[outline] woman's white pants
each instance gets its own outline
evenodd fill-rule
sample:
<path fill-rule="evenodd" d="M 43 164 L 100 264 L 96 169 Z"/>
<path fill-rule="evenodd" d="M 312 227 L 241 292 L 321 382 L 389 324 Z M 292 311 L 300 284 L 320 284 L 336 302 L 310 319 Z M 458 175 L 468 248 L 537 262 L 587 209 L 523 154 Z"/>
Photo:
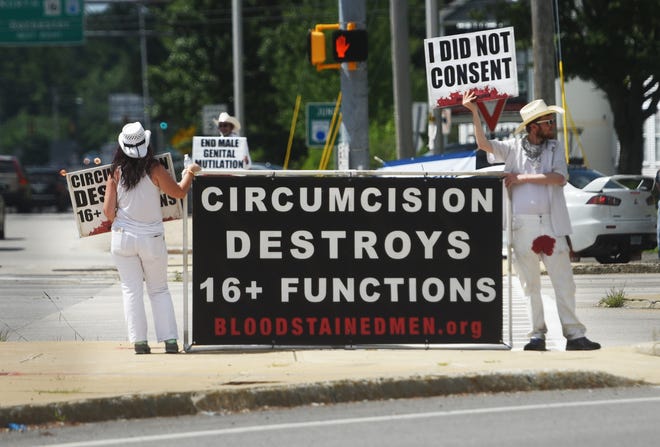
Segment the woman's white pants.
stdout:
<path fill-rule="evenodd" d="M 167 248 L 162 234 L 147 236 L 138 236 L 122 229 L 113 229 L 111 240 L 111 253 L 119 273 L 121 281 L 125 316 L 127 322 L 129 341 L 133 343 L 139 341 L 147 340 L 147 321 L 143 299 L 144 293 L 143 280 L 150 299 L 157 341 L 161 342 L 165 340 L 178 338 L 176 320 L 171 295 L 168 288 L 167 275 Z"/>

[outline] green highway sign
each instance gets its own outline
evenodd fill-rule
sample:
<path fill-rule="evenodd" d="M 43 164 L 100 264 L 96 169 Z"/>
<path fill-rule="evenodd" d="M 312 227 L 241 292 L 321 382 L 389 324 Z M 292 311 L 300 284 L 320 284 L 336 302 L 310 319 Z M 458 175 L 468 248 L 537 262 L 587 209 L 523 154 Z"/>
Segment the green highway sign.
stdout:
<path fill-rule="evenodd" d="M 82 44 L 84 39 L 84 28 L 83 24 L 84 12 L 84 0 L 0 0 L 0 45 L 49 45 Z"/>
<path fill-rule="evenodd" d="M 328 133 L 335 106 L 335 103 L 329 102 L 323 103 L 319 102 L 306 103 L 306 117 L 307 139 L 307 147 L 324 147 L 326 140 L 329 136 Z"/>

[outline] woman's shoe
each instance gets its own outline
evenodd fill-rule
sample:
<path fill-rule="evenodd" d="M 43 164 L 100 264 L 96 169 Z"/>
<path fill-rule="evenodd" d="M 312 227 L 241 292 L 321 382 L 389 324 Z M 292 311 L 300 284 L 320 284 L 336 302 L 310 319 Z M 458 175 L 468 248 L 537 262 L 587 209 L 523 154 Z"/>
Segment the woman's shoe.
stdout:
<path fill-rule="evenodd" d="M 172 354 L 177 353 L 179 352 L 179 348 L 176 339 L 171 339 L 173 340 L 166 340 L 165 343 L 165 352 L 168 353 Z"/>
<path fill-rule="evenodd" d="M 136 342 L 134 345 L 135 353 L 138 354 L 150 354 L 151 352 L 150 348 L 147 342 L 146 341 L 142 341 L 140 342 Z"/>

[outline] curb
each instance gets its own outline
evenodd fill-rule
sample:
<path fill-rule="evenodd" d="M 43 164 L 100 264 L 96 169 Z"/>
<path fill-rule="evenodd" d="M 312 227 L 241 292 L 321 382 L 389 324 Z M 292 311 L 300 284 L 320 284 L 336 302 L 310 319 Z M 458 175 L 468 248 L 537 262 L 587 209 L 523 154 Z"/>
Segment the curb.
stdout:
<path fill-rule="evenodd" d="M 433 376 L 405 378 L 327 382 L 280 387 L 262 387 L 225 391 L 170 393 L 155 395 L 139 395 L 48 404 L 40 406 L 25 405 L 5 408 L 0 408 L 0 425 L 5 427 L 11 424 L 36 425 L 52 423 L 73 423 L 96 422 L 113 420 L 192 415 L 202 412 L 217 413 L 228 413 L 276 407 L 291 407 L 315 404 L 331 404 L 361 401 L 441 396 L 470 393 L 487 393 L 642 386 L 646 383 L 599 372 L 578 371 L 566 372 L 559 371 L 531 372 L 459 376 L 455 377 Z"/>

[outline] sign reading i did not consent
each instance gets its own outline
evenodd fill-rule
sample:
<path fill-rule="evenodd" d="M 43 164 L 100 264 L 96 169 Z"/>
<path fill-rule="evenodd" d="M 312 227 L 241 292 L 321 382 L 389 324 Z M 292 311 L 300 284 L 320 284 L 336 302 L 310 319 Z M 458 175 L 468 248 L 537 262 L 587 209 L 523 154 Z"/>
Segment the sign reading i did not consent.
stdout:
<path fill-rule="evenodd" d="M 504 28 L 425 39 L 425 55 L 429 104 L 431 108 L 437 108 L 461 105 L 463 95 L 468 91 L 473 91 L 480 102 L 518 96 L 518 81 L 514 32 L 513 27 Z"/>
<path fill-rule="evenodd" d="M 492 344 L 502 343 L 502 183 L 495 177 L 454 178 L 322 177 L 201 176 L 196 177 L 193 198 L 193 345 L 232 345 L 239 344 L 320 345 L 460 343 Z"/>

